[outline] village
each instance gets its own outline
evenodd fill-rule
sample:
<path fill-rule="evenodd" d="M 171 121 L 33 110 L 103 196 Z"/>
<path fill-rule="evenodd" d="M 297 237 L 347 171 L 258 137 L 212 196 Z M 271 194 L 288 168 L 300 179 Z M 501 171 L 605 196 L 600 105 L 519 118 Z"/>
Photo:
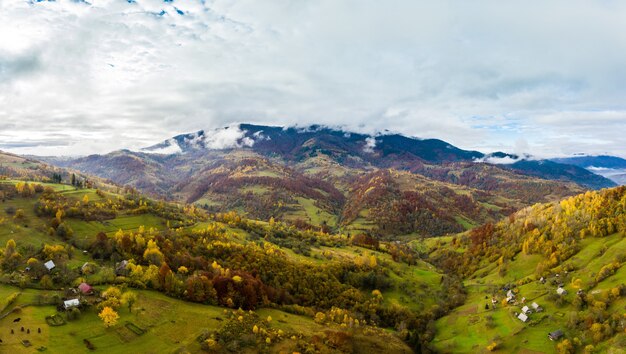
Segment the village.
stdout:
<path fill-rule="evenodd" d="M 57 313 L 45 317 L 45 323 L 49 326 L 63 326 L 69 321 L 74 321 L 80 318 L 82 311 L 87 311 L 109 301 L 113 300 L 119 303 L 121 294 L 115 295 L 116 299 L 112 299 L 110 294 L 100 291 L 83 280 L 75 287 L 52 291 L 53 295 L 39 295 L 31 305 L 35 306 L 54 305 Z M 0 343 L 4 342 L 1 337 L 6 334 L 13 335 L 21 333 L 27 336 L 31 335 L 35 338 L 47 329 L 42 327 L 32 328 L 22 325 L 22 318 L 20 313 L 25 306 L 16 307 L 5 313 L 0 314 L 0 320 L 13 314 L 13 318 L 7 332 L 0 333 Z M 44 273 L 35 274 L 29 265 L 21 273 L 30 275 L 35 280 L 44 276 L 57 276 L 58 268 L 53 260 L 49 260 L 43 263 Z M 93 274 L 96 270 L 97 265 L 86 261 L 78 270 L 82 275 Z M 127 275 L 128 260 L 124 260 L 115 264 L 115 275 Z M 143 334 L 143 330 L 128 322 L 126 327 L 139 335 Z M 21 344 L 27 348 L 33 345 L 29 339 L 21 339 Z M 92 344 L 84 338 L 85 347 L 91 348 Z M 36 348 L 41 351 L 46 348 Z"/>
<path fill-rule="evenodd" d="M 500 306 L 515 309 L 511 313 L 515 318 L 524 324 L 534 326 L 543 320 L 544 316 L 538 314 L 544 314 L 544 308 L 536 300 L 530 300 L 524 296 L 520 288 L 514 285 L 505 285 L 500 288 L 501 298 L 496 294 L 492 295 L 490 302 L 485 304 L 485 310 L 496 311 Z M 550 277 L 541 277 L 537 282 L 545 286 L 557 298 L 566 296 L 568 292 L 565 288 L 565 284 L 564 279 L 567 275 L 567 270 L 564 277 L 557 273 Z M 547 334 L 547 338 L 551 341 L 558 341 L 566 337 L 563 329 L 556 328 Z M 581 289 L 576 290 L 576 296 L 582 297 L 585 292 Z M 545 292 L 534 298 L 544 297 L 550 294 Z M 485 299 L 490 299 L 486 295 Z"/>

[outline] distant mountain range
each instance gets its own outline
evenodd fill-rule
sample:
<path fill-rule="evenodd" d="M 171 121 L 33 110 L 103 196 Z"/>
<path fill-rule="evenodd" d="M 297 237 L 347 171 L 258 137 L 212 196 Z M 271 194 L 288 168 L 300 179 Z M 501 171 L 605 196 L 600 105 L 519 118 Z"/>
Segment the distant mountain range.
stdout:
<path fill-rule="evenodd" d="M 256 218 L 266 219 L 273 217 L 303 225 L 356 231 L 360 230 L 388 235 L 417 233 L 426 236 L 456 232 L 489 221 L 496 220 L 528 205 L 558 199 L 590 189 L 614 186 L 614 182 L 579 166 L 546 160 L 536 160 L 500 153 L 486 155 L 480 152 L 460 149 L 442 140 L 413 138 L 397 134 L 367 135 L 319 126 L 288 128 L 241 124 L 213 130 L 178 135 L 160 143 L 137 151 L 123 150 L 73 159 L 46 158 L 47 162 L 104 178 L 116 184 L 128 185 L 153 196 L 193 203 L 213 212 L 236 210 Z"/>
<path fill-rule="evenodd" d="M 582 167 L 594 173 L 605 177 L 620 185 L 626 185 L 626 160 L 618 157 L 601 155 L 602 156 L 579 156 L 567 158 L 561 158 L 551 160 L 559 163 L 568 164 Z"/>
<path fill-rule="evenodd" d="M 202 131 L 190 134 L 180 135 L 161 143 L 141 150 L 148 153 L 187 153 L 191 151 L 242 148 L 248 148 L 264 156 L 278 156 L 287 161 L 295 162 L 300 161 L 320 152 L 329 156 L 340 163 L 344 163 L 356 157 L 379 168 L 395 168 L 407 170 L 414 170 L 425 162 L 437 164 L 466 161 L 482 161 L 510 169 L 522 174 L 553 180 L 571 181 L 589 188 L 596 189 L 615 186 L 613 182 L 576 164 L 551 160 L 537 160 L 527 157 L 521 157 L 500 152 L 487 155 L 477 151 L 462 150 L 444 141 L 436 139 L 420 139 L 394 134 L 372 136 L 319 126 L 311 126 L 303 128 L 290 127 L 286 128 L 241 124 L 208 132 Z"/>

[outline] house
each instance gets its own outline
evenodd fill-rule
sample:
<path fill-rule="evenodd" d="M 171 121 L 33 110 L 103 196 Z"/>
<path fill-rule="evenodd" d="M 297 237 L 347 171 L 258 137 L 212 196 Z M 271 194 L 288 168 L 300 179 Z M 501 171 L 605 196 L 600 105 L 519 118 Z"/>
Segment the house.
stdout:
<path fill-rule="evenodd" d="M 93 290 L 93 288 L 88 284 L 84 282 L 78 286 L 78 288 L 82 294 L 91 294 Z"/>
<path fill-rule="evenodd" d="M 81 304 L 80 303 L 78 299 L 70 299 L 72 300 L 68 300 L 64 301 L 64 307 L 66 310 L 71 308 L 73 307 L 77 307 Z"/>
<path fill-rule="evenodd" d="M 525 314 L 524 313 L 520 313 L 517 317 L 519 319 L 523 322 L 527 322 L 529 317 Z"/>
<path fill-rule="evenodd" d="M 532 313 L 532 310 L 527 306 L 525 306 L 521 309 L 522 313 L 527 314 Z"/>
<path fill-rule="evenodd" d="M 531 306 L 535 312 L 542 312 L 543 310 L 543 308 L 535 302 L 534 301 L 531 305 Z"/>
<path fill-rule="evenodd" d="M 539 283 L 545 284 L 546 280 L 544 277 L 541 277 L 539 281 L 541 282 Z"/>
<path fill-rule="evenodd" d="M 555 341 L 561 339 L 564 335 L 563 331 L 561 330 L 558 330 L 551 332 L 548 334 L 548 338 L 553 341 Z"/>
<path fill-rule="evenodd" d="M 507 298 L 506 296 L 507 303 L 511 303 L 515 301 L 515 295 L 512 290 L 508 290 L 507 293 Z"/>
<path fill-rule="evenodd" d="M 561 295 L 562 296 L 567 294 L 567 292 L 563 287 L 559 286 L 556 291 L 558 295 Z"/>
<path fill-rule="evenodd" d="M 55 263 L 51 260 L 50 260 L 46 262 L 45 261 L 44 266 L 48 269 L 46 270 L 50 271 L 56 267 Z"/>

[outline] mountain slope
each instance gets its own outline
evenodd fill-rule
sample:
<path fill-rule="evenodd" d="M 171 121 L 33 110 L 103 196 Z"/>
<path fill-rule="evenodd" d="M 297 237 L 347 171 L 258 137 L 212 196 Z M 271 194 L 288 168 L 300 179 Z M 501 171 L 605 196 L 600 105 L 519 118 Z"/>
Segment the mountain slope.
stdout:
<path fill-rule="evenodd" d="M 284 128 L 243 124 L 219 129 L 180 135 L 140 151 L 123 150 L 104 155 L 94 155 L 73 160 L 56 161 L 57 165 L 73 168 L 109 179 L 115 183 L 129 185 L 151 196 L 197 204 L 212 212 L 239 211 L 255 218 L 267 219 L 273 217 L 307 227 L 342 229 L 352 232 L 369 232 L 394 236 L 400 233 L 415 233 L 426 236 L 458 231 L 484 222 L 496 220 L 519 208 L 539 202 L 545 202 L 582 192 L 585 188 L 612 185 L 610 181 L 576 166 L 540 161 L 522 161 L 510 166 L 476 162 L 485 156 L 477 151 L 465 151 L 440 140 L 432 139 L 423 140 L 396 135 L 371 136 L 318 126 L 303 128 Z M 361 204 L 366 187 L 376 176 L 384 177 L 389 187 L 381 199 Z M 403 223 L 392 222 L 387 211 L 405 209 Z"/>
<path fill-rule="evenodd" d="M 626 232 L 626 187 L 619 187 L 595 192 L 589 192 L 554 203 L 538 205 L 524 209 L 495 224 L 489 224 L 433 245 L 431 259 L 445 269 L 463 275 L 469 293 L 466 303 L 438 321 L 434 345 L 439 351 L 467 353 L 492 347 L 509 353 L 523 353 L 534 351 L 547 353 L 562 352 L 564 346 L 581 349 L 591 345 L 596 352 L 605 352 L 610 348 L 626 349 L 624 332 L 626 324 L 621 320 L 626 298 L 625 236 Z M 530 311 L 528 323 L 517 318 L 524 305 L 529 306 L 534 302 L 541 306 L 542 312 Z M 560 329 L 565 332 L 565 340 L 555 343 L 546 338 L 546 334 Z M 506 302 L 509 289 L 515 294 L 515 298 Z M 557 291 L 560 286 L 567 292 L 562 294 Z"/>
<path fill-rule="evenodd" d="M 155 345 L 176 352 L 253 352 L 259 348 L 268 353 L 295 352 L 378 352 L 407 353 L 420 348 L 421 337 L 427 338 L 429 320 L 460 302 L 463 292 L 452 280 L 421 259 L 415 250 L 399 243 L 298 229 L 279 222 L 264 222 L 245 218 L 233 212 L 209 216 L 198 208 L 156 201 L 136 193 L 122 194 L 53 183 L 27 194 L 18 192 L 22 183 L 0 181 L 0 187 L 5 199 L 0 215 L 0 268 L 0 326 L 15 333 L 3 337 L 2 347 L 11 352 L 21 352 L 21 340 L 28 339 L 35 348 L 46 348 L 51 352 L 98 350 L 120 354 L 132 349 L 142 352 Z M 120 317 L 118 323 L 106 329 L 98 315 L 105 306 L 113 308 Z M 80 312 L 59 310 L 67 299 L 80 299 Z M 84 281 L 94 286 L 93 294 L 76 293 L 72 290 Z M 120 301 L 122 291 L 136 293 L 136 300 L 130 303 Z M 48 270 L 43 263 L 54 261 L 55 268 Z M 34 328 L 41 328 L 43 333 L 35 335 Z M 19 330 L 21 326 L 29 329 L 28 334 Z M 53 326 L 56 321 L 65 325 Z"/>

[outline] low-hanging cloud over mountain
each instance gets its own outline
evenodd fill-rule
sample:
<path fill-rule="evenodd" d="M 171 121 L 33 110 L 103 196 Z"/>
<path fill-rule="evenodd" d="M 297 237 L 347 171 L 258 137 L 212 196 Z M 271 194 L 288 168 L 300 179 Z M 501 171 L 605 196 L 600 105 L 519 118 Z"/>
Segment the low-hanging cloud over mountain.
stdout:
<path fill-rule="evenodd" d="M 147 146 L 180 133 L 227 126 L 235 122 L 269 123 L 275 125 L 313 124 L 341 125 L 370 135 L 388 128 L 411 136 L 440 138 L 462 147 L 490 151 L 514 151 L 514 141 L 525 138 L 533 155 L 558 156 L 580 152 L 626 155 L 626 108 L 623 64 L 626 60 L 626 24 L 621 15 L 626 12 L 626 3 L 611 1 L 600 2 L 564 1 L 530 3 L 517 1 L 501 4 L 488 1 L 471 2 L 369 1 L 224 1 L 95 0 L 90 2 L 63 0 L 55 1 L 0 1 L 0 149 L 37 154 L 81 154 Z M 219 145 L 232 140 L 227 135 L 212 142 Z"/>

